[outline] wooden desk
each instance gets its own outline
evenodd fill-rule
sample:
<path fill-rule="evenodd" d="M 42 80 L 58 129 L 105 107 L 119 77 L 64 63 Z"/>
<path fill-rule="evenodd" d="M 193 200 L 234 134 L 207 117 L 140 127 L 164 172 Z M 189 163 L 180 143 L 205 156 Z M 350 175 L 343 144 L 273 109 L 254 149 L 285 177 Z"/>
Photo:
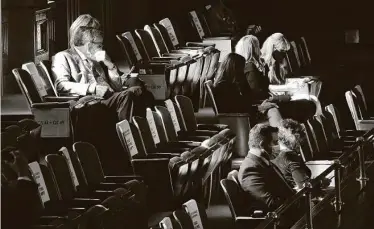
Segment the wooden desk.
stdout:
<path fill-rule="evenodd" d="M 25 97 L 21 94 L 11 94 L 9 95 L 5 95 L 1 97 L 1 127 L 5 127 L 14 123 L 20 120 L 28 118 L 32 119 L 34 118 L 31 111 L 29 107 L 29 105 Z"/>

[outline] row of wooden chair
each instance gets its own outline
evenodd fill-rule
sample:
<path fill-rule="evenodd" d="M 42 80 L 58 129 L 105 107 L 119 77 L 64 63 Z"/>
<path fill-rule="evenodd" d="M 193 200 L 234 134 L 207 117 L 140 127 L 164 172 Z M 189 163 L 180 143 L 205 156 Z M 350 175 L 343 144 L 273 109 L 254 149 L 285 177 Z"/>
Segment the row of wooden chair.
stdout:
<path fill-rule="evenodd" d="M 65 146 L 56 154 L 50 154 L 45 157 L 39 154 L 39 158 L 35 161 L 30 162 L 29 167 L 35 181 L 39 185 L 38 192 L 40 203 L 39 210 L 40 214 L 40 218 L 32 228 L 92 228 L 96 225 L 98 229 L 105 224 L 109 228 L 127 228 L 127 226 L 134 228 L 148 228 L 142 224 L 147 218 L 145 203 L 145 187 L 140 178 L 132 176 L 127 176 L 105 177 L 102 170 L 98 156 L 94 148 L 88 143 L 79 142 L 73 145 L 73 150 L 68 150 Z M 28 138 L 28 148 L 23 147 L 19 147 L 22 153 L 28 154 L 37 153 L 32 151 L 39 150 L 35 147 L 39 144 L 37 134 L 40 139 L 40 126 L 34 122 L 34 126 L 39 126 L 31 130 L 34 138 Z M 5 133 L 8 133 L 8 141 L 11 137 L 19 139 L 24 137 L 20 127 L 14 125 L 6 128 Z M 11 169 L 2 169 L 2 179 L 14 177 Z M 28 120 L 20 123 L 27 122 L 29 127 L 31 127 L 32 120 Z M 14 140 L 5 143 L 14 143 Z M 16 132 L 21 134 L 17 137 Z"/>
<path fill-rule="evenodd" d="M 182 96 L 176 96 L 177 103 L 172 102 L 171 100 L 165 101 L 165 107 L 160 106 L 156 106 L 153 111 L 147 108 L 147 118 L 137 117 L 117 123 L 117 132 L 125 151 L 129 153 L 130 158 L 134 173 L 143 177 L 149 187 L 151 196 L 147 199 L 154 201 L 151 205 L 168 209 L 173 207 L 191 198 L 200 199 L 208 206 L 213 191 L 211 190 L 218 184 L 220 173 L 220 168 L 224 166 L 231 156 L 231 149 L 235 136 L 225 125 L 197 125 L 194 115 L 192 103 L 189 98 Z"/>

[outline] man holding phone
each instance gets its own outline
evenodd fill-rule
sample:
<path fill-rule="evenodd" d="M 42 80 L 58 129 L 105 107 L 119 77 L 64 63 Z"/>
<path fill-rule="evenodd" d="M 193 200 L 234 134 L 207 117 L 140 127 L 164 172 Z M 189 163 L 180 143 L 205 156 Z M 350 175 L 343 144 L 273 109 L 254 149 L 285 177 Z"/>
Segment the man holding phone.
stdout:
<path fill-rule="evenodd" d="M 96 96 L 102 99 L 101 102 L 107 106 L 116 110 L 119 120 L 125 119 L 129 117 L 131 106 L 131 101 L 133 101 L 135 106 L 140 106 L 139 111 L 144 109 L 144 113 L 148 102 L 153 100 L 153 96 L 150 92 L 146 91 L 144 83 L 138 79 L 134 80 L 130 80 L 131 84 L 124 82 L 129 88 L 124 88 L 121 79 L 121 73 L 103 48 L 103 36 L 98 20 L 89 15 L 85 14 L 77 18 L 73 23 L 70 29 L 70 49 L 57 53 L 54 58 L 52 65 L 52 71 L 55 78 L 55 83 L 57 91 L 64 94 L 85 96 L 90 95 Z"/>

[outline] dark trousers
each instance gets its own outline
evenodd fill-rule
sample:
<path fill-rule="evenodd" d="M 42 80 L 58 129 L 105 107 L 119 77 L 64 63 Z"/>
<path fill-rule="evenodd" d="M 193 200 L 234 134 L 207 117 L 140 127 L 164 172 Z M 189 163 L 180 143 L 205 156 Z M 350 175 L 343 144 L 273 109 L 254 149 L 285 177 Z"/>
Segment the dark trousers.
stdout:
<path fill-rule="evenodd" d="M 138 116 L 145 117 L 146 113 L 146 108 L 154 106 L 154 98 L 152 93 L 148 91 L 144 90 L 141 95 L 135 96 L 131 91 L 125 90 L 120 92 L 116 92 L 110 97 L 106 99 L 101 101 L 104 105 L 108 107 L 111 112 L 116 112 L 119 122 L 125 119 L 129 120 L 131 112 L 131 109 L 133 109 L 133 116 Z"/>
<path fill-rule="evenodd" d="M 314 115 L 316 111 L 316 107 L 314 103 L 312 101 L 306 100 L 299 100 L 295 101 L 281 102 L 277 103 L 279 107 L 279 110 L 284 120 L 286 118 L 290 118 L 302 123 L 307 121 L 308 119 Z"/>

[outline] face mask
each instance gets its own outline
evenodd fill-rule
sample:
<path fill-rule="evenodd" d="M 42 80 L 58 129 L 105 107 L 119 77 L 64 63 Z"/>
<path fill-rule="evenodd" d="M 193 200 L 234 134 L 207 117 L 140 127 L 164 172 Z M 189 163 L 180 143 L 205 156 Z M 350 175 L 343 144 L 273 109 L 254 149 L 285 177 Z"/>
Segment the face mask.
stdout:
<path fill-rule="evenodd" d="M 273 57 L 276 61 L 280 61 L 284 59 L 286 55 L 286 52 L 283 52 L 276 50 L 273 52 Z"/>
<path fill-rule="evenodd" d="M 278 144 L 279 145 L 275 145 L 271 146 L 271 153 L 274 155 L 278 155 L 280 151 L 280 145 Z"/>

